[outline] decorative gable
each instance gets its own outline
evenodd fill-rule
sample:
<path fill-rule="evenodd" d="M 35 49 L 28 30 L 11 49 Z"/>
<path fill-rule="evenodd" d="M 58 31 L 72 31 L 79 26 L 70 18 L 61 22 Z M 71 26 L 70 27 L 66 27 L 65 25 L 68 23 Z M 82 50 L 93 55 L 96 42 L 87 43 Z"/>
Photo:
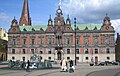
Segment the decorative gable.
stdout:
<path fill-rule="evenodd" d="M 66 26 L 66 27 L 65 31 L 68 32 L 72 31 L 72 27 L 70 26 Z"/>
<path fill-rule="evenodd" d="M 48 26 L 46 30 L 46 32 L 53 32 L 53 26 Z"/>
<path fill-rule="evenodd" d="M 9 29 L 9 33 L 15 33 L 19 32 L 19 29 L 16 27 L 12 27 Z"/>
<path fill-rule="evenodd" d="M 106 31 L 114 31 L 114 30 L 113 26 L 105 25 L 107 26 L 102 26 L 101 30 Z"/>
<path fill-rule="evenodd" d="M 95 26 L 94 30 L 97 30 L 97 27 Z"/>
<path fill-rule="evenodd" d="M 88 27 L 86 26 L 85 30 L 88 30 Z"/>

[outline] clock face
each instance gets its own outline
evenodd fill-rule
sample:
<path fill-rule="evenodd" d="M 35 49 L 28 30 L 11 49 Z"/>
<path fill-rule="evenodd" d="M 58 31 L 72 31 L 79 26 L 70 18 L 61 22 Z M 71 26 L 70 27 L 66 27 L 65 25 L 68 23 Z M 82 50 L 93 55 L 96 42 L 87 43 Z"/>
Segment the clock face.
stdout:
<path fill-rule="evenodd" d="M 60 9 L 56 12 L 60 13 L 62 11 Z"/>
<path fill-rule="evenodd" d="M 67 27 L 67 30 L 70 30 L 70 27 Z"/>
<path fill-rule="evenodd" d="M 58 25 L 60 25 L 60 21 L 58 19 Z"/>
<path fill-rule="evenodd" d="M 109 28 L 109 26 L 107 26 L 106 29 L 107 31 Z"/>

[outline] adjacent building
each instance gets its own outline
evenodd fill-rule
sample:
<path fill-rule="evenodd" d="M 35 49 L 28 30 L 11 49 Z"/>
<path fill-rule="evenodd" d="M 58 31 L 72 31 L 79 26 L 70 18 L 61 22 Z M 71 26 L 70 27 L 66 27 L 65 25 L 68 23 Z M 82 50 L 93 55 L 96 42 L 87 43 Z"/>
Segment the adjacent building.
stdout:
<path fill-rule="evenodd" d="M 43 26 L 41 25 L 37 25 L 39 26 L 32 25 L 30 15 L 29 13 L 28 2 L 27 0 L 24 0 L 24 3 L 21 17 L 19 22 L 14 18 L 11 23 L 11 26 L 8 32 L 8 60 L 30 60 L 32 56 L 40 56 L 44 61 L 44 59 L 51 60 L 60 60 L 64 57 L 67 61 L 68 60 L 70 59 L 75 60 L 75 43 L 76 45 L 76 56 L 77 62 L 90 62 L 92 58 L 95 62 L 102 61 L 111 61 L 115 60 L 115 53 L 114 36 L 115 32 L 113 27 L 111 26 L 110 17 L 106 16 L 103 20 L 103 24 L 102 25 L 92 24 L 76 24 L 76 22 L 75 20 L 75 24 L 70 24 L 72 23 L 70 18 L 68 14 L 67 19 L 64 19 L 62 10 L 60 4 L 58 7 L 56 11 L 56 15 L 54 19 L 54 21 L 50 16 L 48 20 L 48 24 Z M 73 26 L 76 25 L 76 28 Z"/>
<path fill-rule="evenodd" d="M 2 28 L 0 28 L 0 61 L 4 61 L 7 60 L 7 47 L 8 35 L 6 31 Z"/>
<path fill-rule="evenodd" d="M 6 31 L 2 28 L 0 28 L 0 39 L 2 39 L 8 41 L 8 35 Z"/>
<path fill-rule="evenodd" d="M 115 57 L 116 61 L 120 62 L 120 36 L 118 32 L 117 35 L 117 36 L 115 48 L 115 56 L 116 58 Z"/>

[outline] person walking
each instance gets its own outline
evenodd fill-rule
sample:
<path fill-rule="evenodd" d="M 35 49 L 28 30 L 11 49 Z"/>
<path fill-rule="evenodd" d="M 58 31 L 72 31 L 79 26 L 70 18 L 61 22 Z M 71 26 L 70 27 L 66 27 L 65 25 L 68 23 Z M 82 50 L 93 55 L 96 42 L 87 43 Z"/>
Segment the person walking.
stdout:
<path fill-rule="evenodd" d="M 30 65 L 30 61 L 28 59 L 27 63 L 27 67 L 26 71 L 29 72 L 31 71 L 29 69 Z"/>
<path fill-rule="evenodd" d="M 67 67 L 66 66 L 66 62 L 65 58 L 63 58 L 61 67 L 62 71 L 66 71 Z"/>

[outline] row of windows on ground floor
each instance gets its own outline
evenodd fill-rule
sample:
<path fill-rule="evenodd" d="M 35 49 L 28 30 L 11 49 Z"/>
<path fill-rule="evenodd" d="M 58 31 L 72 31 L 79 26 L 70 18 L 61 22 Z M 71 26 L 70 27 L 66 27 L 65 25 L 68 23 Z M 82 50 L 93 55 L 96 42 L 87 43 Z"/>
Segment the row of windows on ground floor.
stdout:
<path fill-rule="evenodd" d="M 87 61 L 88 60 L 90 60 L 90 62 L 93 57 L 87 57 L 87 56 L 83 59 Z M 106 60 L 106 61 L 111 59 L 108 55 L 105 60 Z M 66 57 L 65 59 L 69 60 L 73 58 L 70 57 Z M 17 59 L 13 56 L 12 55 L 12 60 L 16 60 Z M 52 60 L 52 57 L 48 57 L 47 60 Z M 77 59 L 79 62 L 80 58 L 81 57 L 76 57 L 76 61 Z M 43 58 L 44 57 L 40 56 L 41 58 L 40 57 L 41 61 Z M 22 59 L 26 59 L 23 55 Z M 99 59 L 98 58 L 97 55 L 95 58 Z M 55 60 L 54 57 L 53 59 Z M 46 59 L 45 57 L 44 59 Z M 94 60 L 93 59 L 93 61 L 94 61 Z"/>
<path fill-rule="evenodd" d="M 39 51 L 36 51 L 36 49 L 30 49 L 30 51 L 26 50 L 28 49 L 23 49 L 20 51 L 17 49 L 13 49 L 11 50 L 7 53 L 12 54 L 36 54 L 34 53 L 43 54 L 54 54 L 58 52 L 56 52 L 51 49 L 48 49 L 45 53 L 44 50 L 40 49 Z M 110 48 L 106 48 L 106 49 L 100 51 L 99 49 L 95 48 L 95 50 L 94 48 L 92 52 L 90 49 L 86 49 L 83 51 L 79 49 L 76 49 L 76 53 L 79 54 L 101 54 L 99 53 L 103 54 L 107 54 L 114 53 L 116 52 L 114 50 L 110 50 Z M 64 51 L 61 51 L 62 53 L 67 54 L 73 54 L 74 52 L 70 49 L 66 49 L 66 51 L 62 52 Z"/>

